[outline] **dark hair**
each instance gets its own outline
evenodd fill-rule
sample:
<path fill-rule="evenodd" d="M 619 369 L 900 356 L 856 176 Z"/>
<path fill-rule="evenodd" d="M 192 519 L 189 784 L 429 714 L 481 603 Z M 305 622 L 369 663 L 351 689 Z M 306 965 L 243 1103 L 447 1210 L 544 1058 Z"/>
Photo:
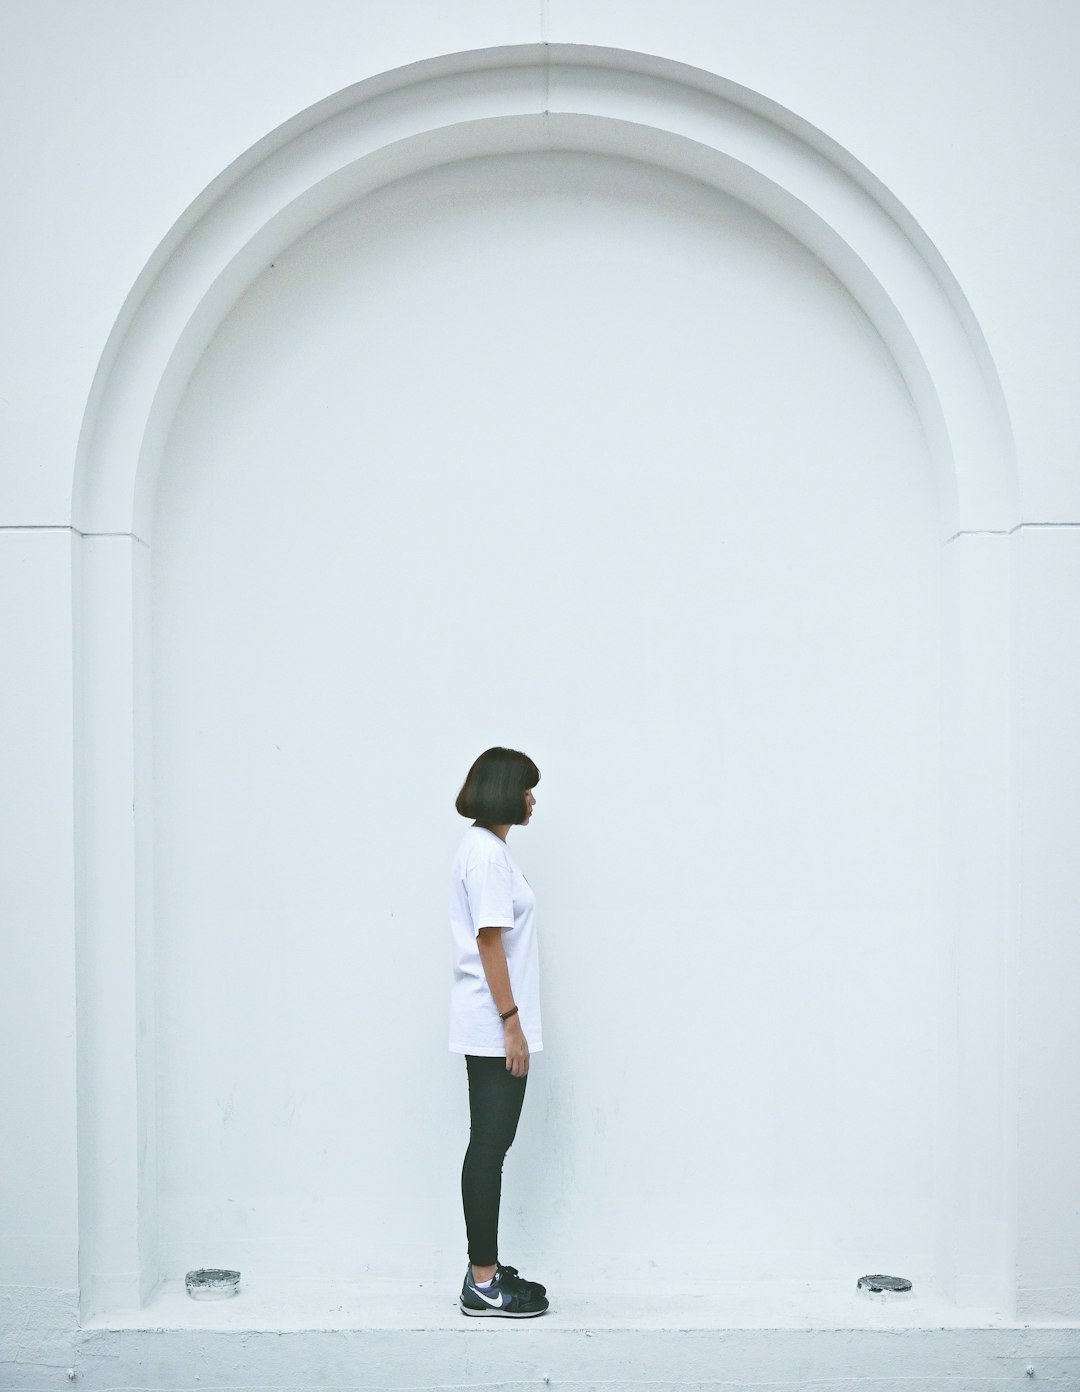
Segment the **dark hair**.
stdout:
<path fill-rule="evenodd" d="M 455 802 L 456 809 L 460 815 L 471 818 L 482 826 L 510 825 L 523 824 L 526 815 L 525 793 L 540 781 L 540 773 L 534 762 L 522 752 L 494 746 L 480 755 L 473 763 Z"/>

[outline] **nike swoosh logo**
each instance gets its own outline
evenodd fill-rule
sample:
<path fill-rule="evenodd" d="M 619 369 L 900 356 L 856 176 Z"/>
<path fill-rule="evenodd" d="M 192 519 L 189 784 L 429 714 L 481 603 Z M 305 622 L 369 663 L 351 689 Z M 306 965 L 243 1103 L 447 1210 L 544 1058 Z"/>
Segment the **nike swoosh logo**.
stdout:
<path fill-rule="evenodd" d="M 497 1308 L 501 1308 L 505 1302 L 501 1291 L 497 1297 L 492 1297 L 485 1294 L 474 1286 L 472 1291 L 490 1306 Z"/>

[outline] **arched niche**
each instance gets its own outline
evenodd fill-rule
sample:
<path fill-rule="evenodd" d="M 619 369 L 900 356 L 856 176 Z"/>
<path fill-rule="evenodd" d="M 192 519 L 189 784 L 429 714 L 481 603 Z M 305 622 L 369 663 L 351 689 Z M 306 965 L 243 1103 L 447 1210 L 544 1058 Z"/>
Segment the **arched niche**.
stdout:
<path fill-rule="evenodd" d="M 242 155 L 189 208 L 151 260 L 120 314 L 95 380 L 79 448 L 73 505 L 78 547 L 80 1076 L 81 1285 L 88 1310 L 144 1301 L 157 1281 L 155 1028 L 153 993 L 153 910 L 149 571 L 154 497 L 165 442 L 191 373 L 226 314 L 275 255 L 339 210 L 398 179 L 479 156 L 565 151 L 635 159 L 712 186 L 762 214 L 806 246 L 848 290 L 886 344 L 916 405 L 934 467 L 946 574 L 947 633 L 958 635 L 975 619 L 986 642 L 974 655 L 958 640 L 942 716 L 949 745 L 944 874 L 956 885 L 957 927 L 944 985 L 940 1111 L 939 1279 L 959 1300 L 1001 1291 L 1007 1236 L 999 1199 L 1003 1157 L 986 1139 L 1000 1134 L 1004 1080 L 998 1068 L 987 1082 L 986 1047 L 994 1045 L 994 1015 L 963 1004 L 1001 991 L 1006 928 L 999 920 L 981 940 L 979 966 L 964 924 L 985 864 L 1002 860 L 1008 762 L 999 758 L 1008 666 L 989 657 L 1005 651 L 1004 589 L 982 583 L 983 556 L 970 563 L 960 542 L 980 534 L 1005 534 L 1016 521 L 1016 489 L 1007 422 L 989 354 L 960 290 L 928 239 L 888 191 L 838 145 L 778 105 L 720 78 L 661 59 L 605 49 L 544 45 L 452 55 L 372 78 L 305 111 Z M 971 774 L 992 751 L 993 798 Z M 966 718 L 977 685 L 986 716 Z M 979 1098 L 959 1120 L 956 1098 Z M 974 1166 L 985 1179 L 973 1188 L 965 1178 Z"/>

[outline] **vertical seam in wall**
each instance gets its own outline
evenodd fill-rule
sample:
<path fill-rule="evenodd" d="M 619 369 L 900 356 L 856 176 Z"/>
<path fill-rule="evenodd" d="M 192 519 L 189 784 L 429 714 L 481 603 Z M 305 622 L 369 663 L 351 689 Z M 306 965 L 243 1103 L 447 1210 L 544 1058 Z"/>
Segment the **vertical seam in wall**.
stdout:
<path fill-rule="evenodd" d="M 549 114 L 550 100 L 550 76 L 549 43 L 547 35 L 548 9 L 549 0 L 540 0 L 540 40 L 544 48 L 543 63 L 543 113 L 545 117 Z"/>

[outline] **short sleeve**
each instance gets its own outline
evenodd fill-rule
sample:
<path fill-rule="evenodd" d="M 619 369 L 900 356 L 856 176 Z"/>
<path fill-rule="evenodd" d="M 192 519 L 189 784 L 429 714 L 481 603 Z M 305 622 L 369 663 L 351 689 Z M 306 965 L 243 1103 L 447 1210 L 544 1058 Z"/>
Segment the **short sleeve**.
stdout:
<path fill-rule="evenodd" d="M 514 922 L 511 868 L 504 860 L 484 859 L 475 862 L 467 868 L 465 878 L 474 936 L 478 934 L 481 927 L 513 928 Z"/>

